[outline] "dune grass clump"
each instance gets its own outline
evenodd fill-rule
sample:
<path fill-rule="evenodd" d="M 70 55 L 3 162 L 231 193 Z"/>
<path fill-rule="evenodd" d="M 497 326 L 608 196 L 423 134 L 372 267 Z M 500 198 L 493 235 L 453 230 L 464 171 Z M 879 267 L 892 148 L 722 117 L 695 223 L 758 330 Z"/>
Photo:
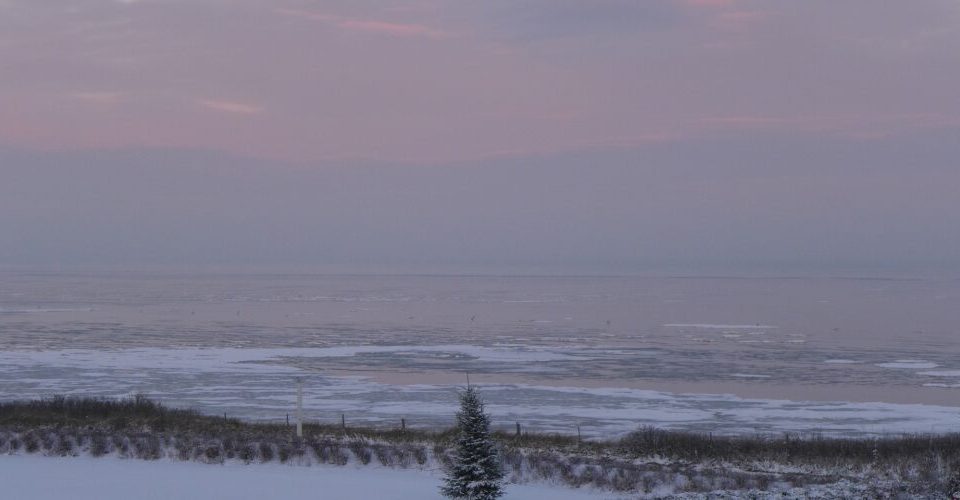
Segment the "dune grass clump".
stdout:
<path fill-rule="evenodd" d="M 960 462 L 960 434 L 924 435 L 920 434 L 879 437 L 848 438 L 826 437 L 819 435 L 802 436 L 787 434 L 778 435 L 728 436 L 680 431 L 670 431 L 647 427 L 623 437 L 616 445 L 623 454 L 634 457 L 649 456 L 660 456 L 689 461 L 720 460 L 736 462 L 745 460 L 803 464 L 844 463 L 858 466 L 910 459 L 921 459 L 936 455 L 947 461 Z"/>

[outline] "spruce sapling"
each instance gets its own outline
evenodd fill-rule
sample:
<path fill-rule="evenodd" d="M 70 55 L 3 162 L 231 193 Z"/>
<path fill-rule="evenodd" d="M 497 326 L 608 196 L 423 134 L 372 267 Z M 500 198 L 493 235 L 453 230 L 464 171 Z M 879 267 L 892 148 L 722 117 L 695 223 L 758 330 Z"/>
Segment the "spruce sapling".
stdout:
<path fill-rule="evenodd" d="M 458 436 L 452 465 L 448 468 L 444 486 L 440 489 L 443 495 L 452 499 L 477 500 L 495 500 L 503 495 L 503 474 L 497 448 L 491 437 L 489 427 L 490 423 L 489 416 L 485 413 L 483 402 L 474 388 L 469 386 L 459 395 L 461 408 L 457 415 Z"/>

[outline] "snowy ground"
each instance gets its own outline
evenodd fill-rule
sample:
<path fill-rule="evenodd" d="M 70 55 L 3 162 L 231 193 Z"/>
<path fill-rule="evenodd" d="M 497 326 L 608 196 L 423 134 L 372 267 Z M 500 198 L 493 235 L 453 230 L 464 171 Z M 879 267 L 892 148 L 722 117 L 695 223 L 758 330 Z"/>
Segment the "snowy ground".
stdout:
<path fill-rule="evenodd" d="M 440 476 L 427 471 L 401 471 L 375 467 L 358 468 L 329 466 L 245 465 L 238 464 L 210 465 L 164 461 L 152 462 L 111 458 L 56 458 L 25 456 L 0 456 L 0 474 L 3 484 L 3 498 L 26 500 L 56 499 L 83 500 L 169 499 L 190 500 L 243 500 L 286 499 L 377 500 L 442 499 L 438 492 Z M 508 485 L 506 499 L 529 500 L 581 500 L 613 497 L 596 492 L 572 490 L 548 485 Z"/>

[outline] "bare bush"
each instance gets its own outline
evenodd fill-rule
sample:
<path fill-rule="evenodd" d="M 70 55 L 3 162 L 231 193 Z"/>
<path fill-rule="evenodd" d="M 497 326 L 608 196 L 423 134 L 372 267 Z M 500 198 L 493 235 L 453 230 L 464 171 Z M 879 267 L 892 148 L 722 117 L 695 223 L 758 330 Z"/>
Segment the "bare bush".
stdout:
<path fill-rule="evenodd" d="M 365 465 L 369 464 L 372 458 L 372 452 L 366 441 L 361 439 L 353 439 L 348 444 L 348 448 L 350 449 L 354 456 L 361 464 Z"/>

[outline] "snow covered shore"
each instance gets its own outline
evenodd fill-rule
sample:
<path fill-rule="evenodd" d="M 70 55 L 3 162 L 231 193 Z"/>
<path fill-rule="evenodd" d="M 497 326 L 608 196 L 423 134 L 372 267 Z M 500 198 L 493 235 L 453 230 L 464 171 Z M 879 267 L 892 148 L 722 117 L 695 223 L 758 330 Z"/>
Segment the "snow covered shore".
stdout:
<path fill-rule="evenodd" d="M 73 500 L 163 500 L 175 498 L 182 500 L 245 500 L 286 499 L 377 500 L 441 499 L 439 492 L 440 477 L 436 472 L 415 470 L 397 470 L 379 467 L 298 466 L 273 464 L 246 465 L 238 463 L 212 465 L 164 460 L 148 461 L 113 458 L 16 456 L 0 456 L 0 475 L 3 479 L 3 498 L 26 500 L 68 499 Z M 539 484 L 535 485 L 508 485 L 506 499 L 529 500 L 576 500 L 612 498 L 609 494 Z"/>

